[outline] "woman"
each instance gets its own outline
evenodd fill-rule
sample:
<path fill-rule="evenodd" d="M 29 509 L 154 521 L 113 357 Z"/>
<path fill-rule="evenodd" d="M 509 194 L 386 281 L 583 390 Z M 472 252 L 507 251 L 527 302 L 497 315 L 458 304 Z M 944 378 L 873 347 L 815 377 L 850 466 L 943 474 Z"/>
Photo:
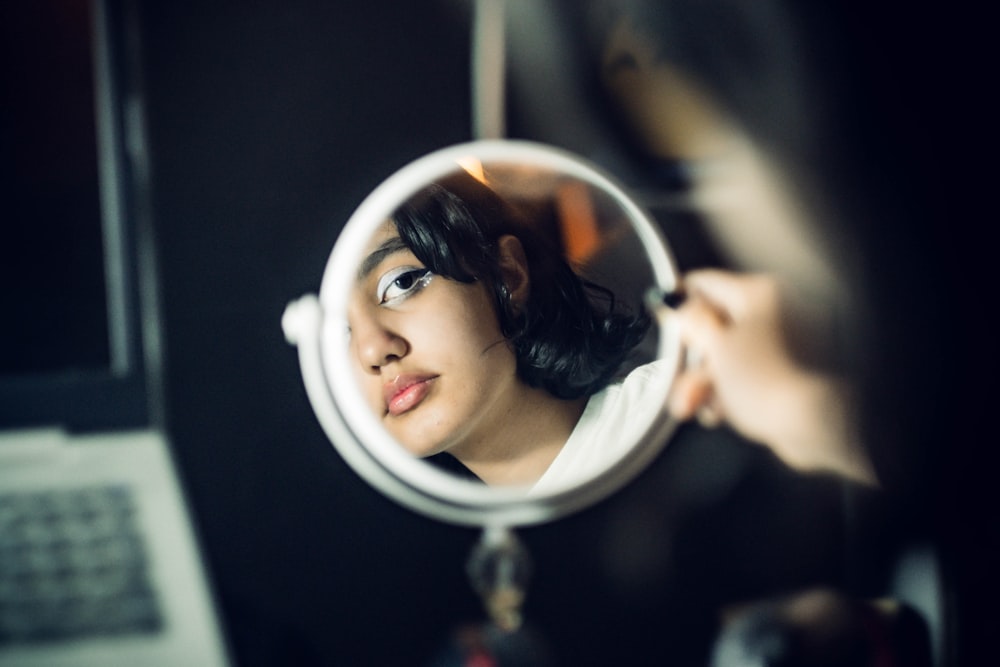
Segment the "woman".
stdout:
<path fill-rule="evenodd" d="M 653 367 L 634 371 L 623 385 L 607 388 L 629 354 L 643 338 L 650 325 L 647 315 L 622 313 L 610 291 L 581 279 L 567 264 L 558 243 L 543 237 L 524 215 L 470 175 L 461 172 L 426 188 L 397 211 L 376 233 L 360 269 L 349 313 L 354 356 L 358 359 L 363 392 L 389 432 L 417 457 L 428 457 L 447 452 L 486 484 L 529 485 L 536 491 L 556 487 L 594 472 L 618 451 L 598 427 L 597 416 L 612 409 L 620 393 L 636 391 L 656 377 Z M 631 442 L 619 434 L 618 443 Z"/>

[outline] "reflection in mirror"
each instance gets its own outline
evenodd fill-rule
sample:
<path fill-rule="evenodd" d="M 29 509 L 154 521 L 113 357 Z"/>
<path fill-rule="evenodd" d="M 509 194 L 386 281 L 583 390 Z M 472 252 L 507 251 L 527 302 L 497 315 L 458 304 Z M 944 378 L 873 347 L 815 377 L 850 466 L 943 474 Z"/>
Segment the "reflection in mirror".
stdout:
<path fill-rule="evenodd" d="M 530 562 L 509 528 L 549 521 L 597 501 L 633 479 L 666 444 L 676 424 L 666 412 L 666 396 L 678 369 L 681 345 L 676 318 L 665 303 L 677 287 L 677 270 L 654 221 L 618 185 L 580 158 L 546 145 L 513 141 L 478 141 L 442 149 L 405 166 L 377 187 L 348 220 L 327 264 L 319 295 L 306 295 L 287 306 L 281 322 L 288 340 L 297 346 L 305 387 L 321 425 L 344 460 L 376 488 L 406 506 L 440 520 L 483 527 L 483 538 L 470 561 L 470 577 L 498 627 L 516 629 Z"/>
<path fill-rule="evenodd" d="M 419 189 L 373 230 L 356 270 L 347 312 L 352 375 L 365 402 L 385 430 L 408 452 L 462 477 L 491 486 L 516 486 L 540 495 L 574 486 L 610 467 L 639 440 L 662 409 L 673 369 L 669 360 L 657 360 L 659 327 L 643 306 L 643 295 L 654 283 L 654 271 L 629 215 L 614 197 L 584 180 L 547 168 L 511 162 L 485 164 L 472 160 Z"/>

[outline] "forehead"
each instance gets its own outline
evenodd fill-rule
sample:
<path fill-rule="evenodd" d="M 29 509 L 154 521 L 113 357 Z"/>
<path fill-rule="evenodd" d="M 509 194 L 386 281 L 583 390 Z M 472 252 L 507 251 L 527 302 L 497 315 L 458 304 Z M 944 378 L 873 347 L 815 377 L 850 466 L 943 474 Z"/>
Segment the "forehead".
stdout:
<path fill-rule="evenodd" d="M 379 224 L 369 239 L 365 247 L 364 252 L 365 257 L 369 256 L 381 246 L 391 239 L 398 236 L 396 228 L 391 220 L 386 220 Z"/>
<path fill-rule="evenodd" d="M 368 245 L 368 250 L 373 249 L 386 240 L 397 235 L 397 231 L 395 225 L 391 220 L 387 219 L 380 223 L 374 232 Z"/>
<path fill-rule="evenodd" d="M 355 278 L 359 282 L 364 280 L 389 256 L 410 252 L 409 248 L 405 245 L 399 236 L 394 224 L 390 221 L 386 221 L 379 226 L 373 234 L 366 246 Z"/>

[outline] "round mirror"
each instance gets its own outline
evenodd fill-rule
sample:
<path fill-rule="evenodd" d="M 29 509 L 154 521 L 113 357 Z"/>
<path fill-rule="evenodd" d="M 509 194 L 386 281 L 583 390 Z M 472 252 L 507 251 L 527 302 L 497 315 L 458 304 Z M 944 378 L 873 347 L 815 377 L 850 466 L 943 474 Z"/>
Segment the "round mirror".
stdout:
<path fill-rule="evenodd" d="M 674 426 L 664 408 L 679 361 L 680 342 L 664 298 L 676 291 L 678 273 L 664 240 L 649 215 L 610 177 L 578 157 L 547 146 L 519 141 L 479 141 L 439 150 L 402 168 L 371 193 L 347 222 L 327 264 L 319 296 L 307 296 L 289 305 L 283 321 L 287 338 L 297 346 L 309 398 L 328 436 L 346 461 L 371 484 L 399 502 L 438 519 L 470 525 L 505 526 L 542 522 L 596 501 L 630 480 L 666 443 Z"/>

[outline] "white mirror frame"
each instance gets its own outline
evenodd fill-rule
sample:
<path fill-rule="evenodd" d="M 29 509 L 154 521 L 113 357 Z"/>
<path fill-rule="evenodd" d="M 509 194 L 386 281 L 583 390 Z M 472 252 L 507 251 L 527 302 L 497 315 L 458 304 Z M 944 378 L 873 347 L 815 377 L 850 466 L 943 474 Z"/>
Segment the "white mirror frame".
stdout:
<path fill-rule="evenodd" d="M 547 522 L 601 500 L 635 477 L 666 444 L 676 425 L 664 410 L 651 417 L 644 435 L 618 462 L 580 485 L 547 495 L 526 496 L 523 488 L 491 487 L 459 478 L 412 456 L 380 425 L 351 380 L 342 376 L 350 367 L 347 316 L 347 306 L 358 263 L 379 224 L 390 218 L 401 204 L 436 179 L 455 172 L 470 157 L 488 163 L 529 163 L 573 176 L 607 193 L 623 208 L 645 249 L 654 274 L 648 304 L 659 328 L 658 356 L 670 370 L 669 388 L 680 362 L 680 341 L 677 328 L 661 296 L 675 292 L 679 278 L 675 264 L 656 225 L 613 178 L 571 153 L 539 143 L 508 140 L 480 140 L 441 149 L 408 164 L 379 185 L 362 203 L 347 222 L 328 260 L 318 298 L 310 294 L 288 305 L 282 323 L 287 339 L 298 347 L 300 366 L 309 399 L 324 431 L 344 460 L 366 481 L 392 499 L 413 510 L 439 520 L 457 524 L 484 527 L 506 527 Z"/>

